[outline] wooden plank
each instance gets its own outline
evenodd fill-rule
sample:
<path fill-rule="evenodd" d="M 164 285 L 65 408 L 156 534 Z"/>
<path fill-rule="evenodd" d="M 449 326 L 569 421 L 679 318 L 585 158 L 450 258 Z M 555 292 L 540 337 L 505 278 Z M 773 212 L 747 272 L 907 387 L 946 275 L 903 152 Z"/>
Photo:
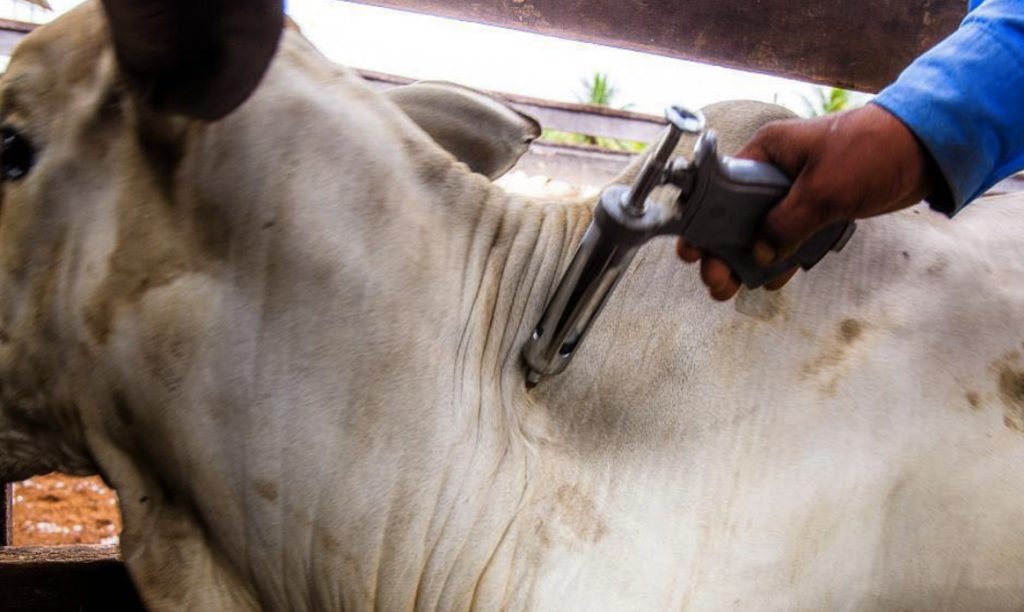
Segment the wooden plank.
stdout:
<path fill-rule="evenodd" d="M 39 25 L 34 23 L 0 18 L 0 30 L 23 34 L 22 35 L 29 33 Z"/>
<path fill-rule="evenodd" d="M 542 176 L 563 181 L 576 186 L 594 187 L 607 185 L 620 174 L 634 158 L 636 154 L 619 151 L 614 151 L 581 145 L 567 145 L 538 141 L 533 143 L 528 151 L 519 161 L 513 170 L 521 171 L 530 176 Z"/>
<path fill-rule="evenodd" d="M 537 101 L 516 101 L 510 96 L 508 100 L 510 105 L 538 120 L 542 126 L 564 131 L 618 139 L 652 142 L 659 137 L 667 122 L 662 118 L 625 112 L 610 112 L 614 109 L 588 105 L 563 104 Z"/>
<path fill-rule="evenodd" d="M 564 131 L 616 139 L 652 142 L 658 138 L 667 123 L 663 117 L 639 113 L 631 111 L 592 105 L 552 101 L 502 92 L 487 92 L 493 96 L 502 100 L 518 110 L 538 120 L 543 127 Z M 365 70 L 357 70 L 363 78 L 380 89 L 384 89 L 414 83 L 413 79 Z"/>
<path fill-rule="evenodd" d="M 69 546 L 65 547 L 10 547 L 0 549 L 0 608 L 7 612 L 47 610 L 57 612 L 100 611 L 119 610 L 127 611 L 145 610 L 118 555 L 118 547 Z"/>
<path fill-rule="evenodd" d="M 0 55 L 10 55 L 15 47 L 26 34 L 36 27 L 35 24 L 4 19 L 0 19 Z"/>
<path fill-rule="evenodd" d="M 967 0 L 761 0 L 640 0 L 629 2 L 618 0 L 388 0 L 350 0 L 360 3 L 442 16 L 737 68 L 863 91 L 877 91 L 893 80 L 914 58 L 954 30 L 966 11 Z M 430 44 L 428 30 L 418 44 Z"/>
<path fill-rule="evenodd" d="M 70 545 L 68 546 L 10 546 L 0 549 L 0 567 L 9 567 L 13 565 L 25 567 L 43 564 L 83 564 L 112 562 L 117 563 L 121 562 L 119 545 Z"/>
<path fill-rule="evenodd" d="M 24 35 L 17 32 L 12 32 L 8 30 L 0 29 L 0 55 L 11 55 L 11 54 L 18 43 Z"/>

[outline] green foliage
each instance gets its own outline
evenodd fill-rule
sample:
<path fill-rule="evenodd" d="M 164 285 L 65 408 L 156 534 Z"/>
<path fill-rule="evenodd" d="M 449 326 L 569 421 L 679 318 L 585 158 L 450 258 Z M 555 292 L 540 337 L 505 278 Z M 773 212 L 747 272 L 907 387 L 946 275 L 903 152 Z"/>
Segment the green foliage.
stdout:
<path fill-rule="evenodd" d="M 816 90 L 816 96 L 801 96 L 808 112 L 808 116 L 815 117 L 838 112 L 852 108 L 851 101 L 850 92 L 844 89 L 832 87 L 827 89 L 821 88 Z"/>
<path fill-rule="evenodd" d="M 837 112 L 844 110 L 849 106 L 850 99 L 849 92 L 843 89 L 837 88 L 831 88 L 823 106 L 823 109 L 826 114 Z"/>
<path fill-rule="evenodd" d="M 577 134 L 555 130 L 545 129 L 542 138 L 548 141 L 563 144 L 581 144 L 622 151 L 637 152 L 644 150 L 648 143 L 607 138 L 584 134 Z M 620 91 L 612 84 L 608 75 L 599 71 L 594 73 L 592 77 L 579 79 L 583 90 L 581 94 L 577 94 L 577 98 L 581 103 L 612 108 L 626 109 L 632 105 L 612 106 Z"/>
<path fill-rule="evenodd" d="M 640 152 L 647 148 L 648 143 L 640 141 L 624 140 L 590 136 L 590 135 L 562 131 L 548 128 L 544 128 L 540 139 L 557 144 L 582 145 L 594 146 L 617 151 Z"/>
<path fill-rule="evenodd" d="M 580 102 L 599 106 L 612 107 L 612 103 L 619 92 L 618 88 L 612 85 L 607 74 L 596 72 L 590 79 L 584 78 L 579 80 L 585 91 L 582 96 L 577 96 Z"/>

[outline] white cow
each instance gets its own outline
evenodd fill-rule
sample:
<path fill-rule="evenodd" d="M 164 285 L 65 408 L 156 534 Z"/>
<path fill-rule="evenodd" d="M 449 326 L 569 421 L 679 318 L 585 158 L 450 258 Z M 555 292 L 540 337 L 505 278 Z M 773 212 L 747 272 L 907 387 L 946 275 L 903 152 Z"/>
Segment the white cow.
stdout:
<path fill-rule="evenodd" d="M 553 205 L 510 198 L 448 155 L 391 102 L 288 31 L 258 90 L 226 119 L 207 123 L 154 110 L 137 77 L 125 79 L 112 51 L 99 5 L 88 4 L 26 38 L 0 85 L 2 125 L 7 127 L 0 246 L 0 480 L 52 470 L 103 474 L 121 495 L 124 561 L 149 606 L 159 610 L 265 609 L 270 610 L 1020 610 L 1024 605 L 1024 207 L 1019 195 L 984 199 L 951 222 L 921 208 L 864 223 L 848 247 L 776 294 L 750 291 L 728 305 L 709 301 L 695 274 L 675 260 L 670 239 L 646 246 L 568 371 L 527 391 L 518 352 L 589 220 L 591 203 Z M 712 121 L 744 138 L 743 120 L 712 110 Z"/>

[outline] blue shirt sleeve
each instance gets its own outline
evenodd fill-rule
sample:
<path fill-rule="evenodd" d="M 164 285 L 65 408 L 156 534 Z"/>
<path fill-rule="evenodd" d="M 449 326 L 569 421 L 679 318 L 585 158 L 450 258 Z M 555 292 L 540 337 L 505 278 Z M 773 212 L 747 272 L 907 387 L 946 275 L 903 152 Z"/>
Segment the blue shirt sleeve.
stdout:
<path fill-rule="evenodd" d="M 912 130 L 932 156 L 946 183 L 947 189 L 939 189 L 927 199 L 933 208 L 951 216 L 998 181 L 1024 168 L 1024 0 L 971 0 L 969 13 L 957 31 L 913 62 L 894 83 L 882 91 L 873 101 L 897 117 Z"/>

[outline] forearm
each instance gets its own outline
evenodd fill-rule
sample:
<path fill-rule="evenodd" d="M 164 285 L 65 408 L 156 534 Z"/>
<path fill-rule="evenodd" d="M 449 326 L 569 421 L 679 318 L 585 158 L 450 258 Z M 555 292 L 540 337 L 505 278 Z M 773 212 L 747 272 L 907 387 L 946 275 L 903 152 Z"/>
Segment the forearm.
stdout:
<path fill-rule="evenodd" d="M 935 209 L 952 215 L 997 181 L 1024 168 L 1024 59 L 1024 0 L 989 0 L 969 14 L 957 31 L 908 67 L 895 83 L 880 93 L 875 102 L 895 115 L 915 133 L 932 157 L 945 182 L 945 188 L 936 189 L 928 200 Z"/>

